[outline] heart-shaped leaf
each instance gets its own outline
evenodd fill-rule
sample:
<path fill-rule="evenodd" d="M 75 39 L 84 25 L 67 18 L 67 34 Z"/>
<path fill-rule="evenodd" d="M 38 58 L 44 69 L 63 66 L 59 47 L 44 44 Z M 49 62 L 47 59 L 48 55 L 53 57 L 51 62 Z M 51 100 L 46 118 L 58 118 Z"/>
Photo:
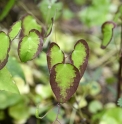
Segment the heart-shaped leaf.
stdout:
<path fill-rule="evenodd" d="M 31 31 L 29 30 L 35 29 L 39 31 L 40 33 L 42 30 L 42 29 L 41 25 L 38 24 L 36 20 L 33 16 L 28 14 L 28 16 L 27 14 L 24 18 L 23 16 L 22 23 L 22 30 L 24 35 L 29 35 L 27 34 Z"/>
<path fill-rule="evenodd" d="M 20 20 L 16 22 L 11 26 L 11 27 L 8 33 L 9 36 L 11 40 L 15 40 L 13 39 L 17 36 L 21 29 L 21 20 Z"/>
<path fill-rule="evenodd" d="M 112 38 L 113 34 L 113 30 L 116 26 L 116 24 L 115 23 L 111 21 L 109 21 L 105 22 L 102 26 L 102 28 L 103 40 L 101 46 L 102 49 L 105 49 L 110 42 Z"/>
<path fill-rule="evenodd" d="M 51 70 L 51 69 L 55 64 L 59 63 L 63 63 L 65 60 L 64 54 L 60 49 L 60 48 L 56 43 L 52 42 L 49 47 L 49 48 L 47 52 L 47 61 L 49 70 Z"/>
<path fill-rule="evenodd" d="M 43 44 L 43 40 L 41 36 L 40 32 L 34 29 L 30 31 L 28 36 L 25 36 L 20 40 L 18 48 L 18 52 L 20 59 L 22 62 L 26 62 L 33 59 L 38 56 L 38 55 L 42 49 Z"/>
<path fill-rule="evenodd" d="M 6 64 L 8 60 L 8 53 L 10 49 L 10 40 L 8 36 L 3 32 L 1 30 L 0 35 L 0 69 L 2 69 Z"/>
<path fill-rule="evenodd" d="M 76 92 L 80 79 L 80 74 L 78 70 L 74 65 L 67 63 L 68 64 L 59 63 L 55 65 L 54 65 L 51 70 L 50 77 L 50 81 L 51 87 L 56 97 L 58 102 L 61 103 L 63 103 L 70 99 L 75 92 Z"/>
<path fill-rule="evenodd" d="M 86 68 L 88 62 L 89 52 L 89 48 L 87 42 L 84 40 L 82 39 L 78 41 L 77 42 L 74 47 L 74 49 L 71 54 L 70 59 L 72 64 L 76 67 L 77 67 L 80 73 L 80 74 L 82 78 L 82 74 L 83 75 Z"/>

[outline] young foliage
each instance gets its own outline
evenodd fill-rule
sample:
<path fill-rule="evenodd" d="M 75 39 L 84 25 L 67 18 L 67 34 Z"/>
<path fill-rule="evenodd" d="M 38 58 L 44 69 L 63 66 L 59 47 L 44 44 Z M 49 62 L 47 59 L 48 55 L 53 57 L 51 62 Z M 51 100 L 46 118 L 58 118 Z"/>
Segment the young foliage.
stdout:
<path fill-rule="evenodd" d="M 103 40 L 101 46 L 102 49 L 105 49 L 110 42 L 112 38 L 113 34 L 113 30 L 116 26 L 116 24 L 115 23 L 111 21 L 109 21 L 105 22 L 102 26 L 102 28 Z"/>
<path fill-rule="evenodd" d="M 19 94 L 19 91 L 15 83 L 12 78 L 11 74 L 9 72 L 6 68 L 5 66 L 1 71 L 0 69 L 0 91 L 4 91 L 3 90 L 8 92 L 15 93 Z"/>
<path fill-rule="evenodd" d="M 80 74 L 82 78 L 82 74 L 83 75 L 87 65 L 88 61 L 89 54 L 89 50 L 87 42 L 84 40 L 82 39 L 78 41 L 77 42 L 74 47 L 74 49 L 71 54 L 70 59 L 72 64 L 77 67 L 80 73 Z"/>
<path fill-rule="evenodd" d="M 0 69 L 1 69 L 6 65 L 8 58 L 8 53 L 10 49 L 10 40 L 8 36 L 3 32 L 1 30 L 0 35 L 0 39 L 3 39 L 1 40 L 0 41 Z"/>
<path fill-rule="evenodd" d="M 50 81 L 51 87 L 56 97 L 58 102 L 61 103 L 63 103 L 70 99 L 72 95 L 76 92 L 80 79 L 80 74 L 78 70 L 74 65 L 68 63 L 66 64 L 61 63 L 54 65 L 52 69 L 51 70 L 50 77 Z"/>
<path fill-rule="evenodd" d="M 27 14 L 24 18 L 23 16 L 22 23 L 22 30 L 24 35 L 28 35 L 30 31 L 30 30 L 35 29 L 39 31 L 40 33 L 42 30 L 42 29 L 41 25 L 38 24 L 36 20 L 33 16 L 28 14 L 28 16 Z"/>
<path fill-rule="evenodd" d="M 20 20 L 16 22 L 15 22 L 11 27 L 8 33 L 9 38 L 10 36 L 11 41 L 15 39 L 13 38 L 17 38 L 16 37 L 20 31 L 21 29 L 21 20 Z"/>
<path fill-rule="evenodd" d="M 43 40 L 41 36 L 40 32 L 34 29 L 30 31 L 28 35 L 24 36 L 20 41 L 18 47 L 18 54 L 20 58 L 20 59 L 22 62 L 26 62 L 33 59 L 38 56 L 40 52 L 42 49 L 43 44 Z"/>
<path fill-rule="evenodd" d="M 47 57 L 48 67 L 50 71 L 50 81 L 51 87 L 56 97 L 58 102 L 61 103 L 65 102 L 70 99 L 72 95 L 76 92 L 79 82 L 86 68 L 88 62 L 89 50 L 88 46 L 85 40 L 82 39 L 76 42 L 74 49 L 71 54 L 70 57 L 71 62 L 72 64 L 67 63 L 63 63 L 65 62 L 64 53 L 61 51 L 59 46 L 55 43 L 51 43 L 49 48 L 47 52 Z"/>
<path fill-rule="evenodd" d="M 64 54 L 60 49 L 60 48 L 56 43 L 52 42 L 49 47 L 48 51 L 47 52 L 47 61 L 49 70 L 51 70 L 51 69 L 55 64 L 59 63 L 63 63 L 65 61 Z"/>

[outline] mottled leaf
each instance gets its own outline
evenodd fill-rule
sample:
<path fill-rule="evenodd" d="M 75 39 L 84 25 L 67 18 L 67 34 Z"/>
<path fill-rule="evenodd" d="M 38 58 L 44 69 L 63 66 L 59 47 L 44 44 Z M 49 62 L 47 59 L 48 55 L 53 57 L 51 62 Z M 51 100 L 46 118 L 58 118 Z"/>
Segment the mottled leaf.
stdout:
<path fill-rule="evenodd" d="M 0 35 L 0 69 L 2 69 L 6 64 L 8 60 L 8 53 L 10 49 L 10 40 L 8 36 L 3 32 L 1 30 Z"/>
<path fill-rule="evenodd" d="M 18 48 L 18 52 L 20 59 L 22 62 L 26 62 L 35 58 L 39 54 L 42 49 L 43 44 L 43 40 L 41 36 L 40 32 L 38 32 L 38 31 L 34 29 L 35 30 L 32 30 L 30 31 L 28 36 L 25 36 L 20 40 Z"/>
<path fill-rule="evenodd" d="M 51 70 L 51 69 L 55 64 L 59 63 L 63 63 L 65 61 L 64 54 L 60 49 L 60 48 L 56 43 L 52 42 L 49 47 L 48 51 L 47 52 L 47 61 L 49 70 Z"/>
<path fill-rule="evenodd" d="M 78 41 L 77 42 L 74 47 L 74 49 L 71 54 L 70 59 L 72 64 L 77 67 L 80 73 L 80 74 L 82 78 L 82 74 L 83 75 L 88 63 L 89 52 L 89 48 L 88 45 L 85 40 L 82 39 Z"/>
<path fill-rule="evenodd" d="M 105 22 L 102 26 L 102 28 L 103 40 L 101 46 L 102 49 L 105 49 L 110 42 L 112 38 L 113 34 L 113 30 L 116 26 L 114 22 L 110 21 Z"/>
<path fill-rule="evenodd" d="M 67 63 L 68 64 L 59 63 L 55 65 L 54 65 L 52 69 L 51 70 L 50 77 L 50 81 L 51 87 L 55 95 L 58 102 L 63 103 L 70 99 L 75 92 L 76 92 L 80 79 L 80 74 L 77 68 L 71 64 Z"/>
<path fill-rule="evenodd" d="M 8 61 L 6 65 L 7 68 L 13 77 L 16 76 L 20 77 L 26 82 L 25 76 L 23 71 L 20 65 L 17 61 L 16 58 L 13 57 L 9 57 Z"/>
<path fill-rule="evenodd" d="M 11 74 L 9 72 L 6 68 L 5 66 L 1 71 L 0 69 L 0 91 L 4 91 L 2 90 L 7 91 L 13 93 L 15 93 L 19 94 L 19 91 L 15 83 L 12 78 Z"/>
<path fill-rule="evenodd" d="M 39 31 L 40 33 L 42 30 L 42 29 L 41 25 L 38 24 L 35 18 L 31 15 L 25 15 L 27 16 L 23 17 L 22 22 L 22 30 L 24 35 L 29 35 L 27 34 L 31 31 L 29 30 L 35 29 Z"/>
<path fill-rule="evenodd" d="M 15 40 L 13 39 L 17 36 L 21 29 L 21 20 L 20 20 L 16 22 L 11 26 L 11 27 L 8 33 L 9 36 L 11 40 Z"/>

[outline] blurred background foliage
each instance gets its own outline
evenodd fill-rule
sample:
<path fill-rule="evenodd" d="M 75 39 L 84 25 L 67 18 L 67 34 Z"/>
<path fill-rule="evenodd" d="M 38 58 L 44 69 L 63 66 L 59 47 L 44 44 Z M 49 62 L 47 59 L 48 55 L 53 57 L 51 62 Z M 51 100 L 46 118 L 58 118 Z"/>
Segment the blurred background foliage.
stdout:
<path fill-rule="evenodd" d="M 0 0 L 0 30 L 7 32 L 12 24 L 21 18 L 28 13 L 32 14 L 43 27 L 47 31 L 51 24 L 51 19 L 53 16 L 54 20 L 53 29 L 51 35 L 45 39 L 44 46 L 43 50 L 39 56 L 35 59 L 26 63 L 21 63 L 18 57 L 17 53 L 17 49 L 19 38 L 17 38 L 12 42 L 11 47 L 10 56 L 8 62 L 6 66 L 10 72 L 18 87 L 21 95 L 14 94 L 4 91 L 0 91 L 0 124 L 51 124 L 55 120 L 57 111 L 56 107 L 50 111 L 44 119 L 39 120 L 35 117 L 35 113 L 37 105 L 39 106 L 40 110 L 40 116 L 43 116 L 51 107 L 56 105 L 56 101 L 50 87 L 49 80 L 49 74 L 47 65 L 46 54 L 47 49 L 50 42 L 57 42 L 60 47 L 64 51 L 68 54 L 73 50 L 74 45 L 76 41 L 82 38 L 86 40 L 89 45 L 90 49 L 90 54 L 89 63 L 86 71 L 83 77 L 80 82 L 78 89 L 75 95 L 68 102 L 61 105 L 61 109 L 59 119 L 62 124 L 122 124 L 122 109 L 115 105 L 117 89 L 116 91 L 118 64 L 118 54 L 120 38 L 120 29 L 118 25 L 114 32 L 114 38 L 111 43 L 106 50 L 102 50 L 100 46 L 102 39 L 101 29 L 101 25 L 106 21 L 114 19 L 117 10 L 121 3 L 121 0 L 54 0 Z"/>

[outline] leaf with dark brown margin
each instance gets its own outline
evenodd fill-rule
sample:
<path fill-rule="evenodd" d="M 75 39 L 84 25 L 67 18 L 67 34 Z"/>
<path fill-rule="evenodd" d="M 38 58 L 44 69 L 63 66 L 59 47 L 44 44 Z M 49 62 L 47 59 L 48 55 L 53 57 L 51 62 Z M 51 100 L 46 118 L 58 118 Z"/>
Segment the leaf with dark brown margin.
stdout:
<path fill-rule="evenodd" d="M 109 21 L 105 22 L 102 26 L 102 30 L 103 38 L 101 46 L 102 49 L 105 49 L 111 41 L 113 34 L 113 30 L 116 26 L 116 24 L 115 23 L 111 21 Z"/>
<path fill-rule="evenodd" d="M 42 30 L 42 29 L 41 25 L 38 24 L 36 20 L 32 15 L 29 14 L 25 16 L 22 18 L 22 30 L 24 35 L 28 35 L 30 31 L 30 30 L 35 29 L 39 31 L 40 33 Z"/>
<path fill-rule="evenodd" d="M 10 40 L 8 36 L 3 32 L 1 30 L 0 35 L 0 69 L 2 69 L 6 64 L 8 60 L 8 56 L 10 55 L 8 55 L 10 48 Z"/>
<path fill-rule="evenodd" d="M 47 61 L 49 70 L 51 70 L 51 69 L 55 64 L 59 63 L 63 63 L 65 60 L 64 54 L 61 50 L 60 48 L 56 43 L 52 42 L 53 43 L 50 43 L 47 53 Z"/>
<path fill-rule="evenodd" d="M 51 87 L 55 95 L 57 100 L 59 103 L 63 103 L 69 100 L 76 91 L 78 87 L 80 79 L 80 74 L 77 68 L 73 65 L 68 63 L 64 64 L 63 63 L 59 63 L 55 65 L 54 65 L 51 70 L 50 77 L 50 81 Z"/>
<path fill-rule="evenodd" d="M 22 62 L 26 62 L 33 59 L 37 57 L 41 51 L 43 46 L 43 40 L 41 35 L 40 32 L 34 29 L 30 31 L 28 36 L 24 36 L 20 41 L 18 47 L 18 54 L 20 58 L 20 59 Z"/>
<path fill-rule="evenodd" d="M 79 71 L 81 76 L 82 77 L 84 73 L 88 63 L 89 52 L 89 48 L 87 42 L 85 40 L 81 39 L 77 41 L 74 47 L 74 49 L 71 54 L 70 56 L 70 60 L 73 65 L 78 68 Z"/>

